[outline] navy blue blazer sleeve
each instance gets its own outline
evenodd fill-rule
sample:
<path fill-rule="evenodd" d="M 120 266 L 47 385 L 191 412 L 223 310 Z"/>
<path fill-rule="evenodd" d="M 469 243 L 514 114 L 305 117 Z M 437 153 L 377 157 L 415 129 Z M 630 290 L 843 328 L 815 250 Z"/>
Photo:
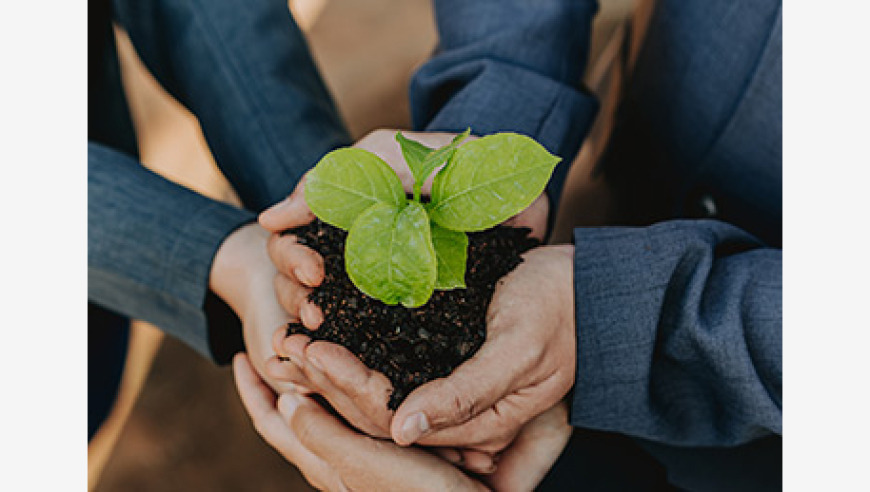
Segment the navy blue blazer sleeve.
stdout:
<path fill-rule="evenodd" d="M 197 117 L 214 158 L 248 210 L 256 212 L 285 197 L 309 168 L 328 151 L 351 142 L 327 90 L 318 73 L 303 36 L 291 17 L 286 1 L 278 0 L 113 0 L 114 18 L 125 28 L 142 60 L 162 86 Z M 205 198 L 160 178 L 127 156 L 92 143 L 89 148 L 89 300 L 127 316 L 148 320 L 218 362 L 227 362 L 233 351 L 242 347 L 239 320 L 208 289 L 210 267 L 218 247 L 233 230 L 255 215 Z"/>
<path fill-rule="evenodd" d="M 221 363 L 228 362 L 234 348 L 242 341 L 238 327 L 219 322 L 208 329 L 208 319 L 226 319 L 220 304 L 207 302 L 208 282 L 213 257 L 226 236 L 242 225 L 255 219 L 254 214 L 208 198 L 167 180 L 147 169 L 129 155 L 95 143 L 88 143 L 88 299 L 102 306 L 130 317 L 154 323 L 167 333 L 180 339 L 204 356 Z"/>
<path fill-rule="evenodd" d="M 707 220 L 675 220 L 640 228 L 575 228 L 575 287 L 578 354 L 576 381 L 572 402 L 571 423 L 576 426 L 619 432 L 661 443 L 682 446 L 725 446 L 741 444 L 768 434 L 782 434 L 782 250 L 769 248 L 744 231 L 722 222 Z"/>
<path fill-rule="evenodd" d="M 438 52 L 414 74 L 409 88 L 414 129 L 434 131 L 461 131 L 470 126 L 475 134 L 482 135 L 503 131 L 512 131 L 533 137 L 549 150 L 563 158 L 547 188 L 552 204 L 558 202 L 568 167 L 590 127 L 598 108 L 598 101 L 580 86 L 587 59 L 593 18 L 597 10 L 597 1 L 587 0 L 436 0 L 434 4 L 439 41 Z"/>
<path fill-rule="evenodd" d="M 247 209 L 258 212 L 287 196 L 304 173 L 329 151 L 351 142 L 332 99 L 318 71 L 305 39 L 291 15 L 286 0 L 114 0 L 114 15 L 127 32 L 140 57 L 162 86 L 197 117 L 216 162 Z"/>

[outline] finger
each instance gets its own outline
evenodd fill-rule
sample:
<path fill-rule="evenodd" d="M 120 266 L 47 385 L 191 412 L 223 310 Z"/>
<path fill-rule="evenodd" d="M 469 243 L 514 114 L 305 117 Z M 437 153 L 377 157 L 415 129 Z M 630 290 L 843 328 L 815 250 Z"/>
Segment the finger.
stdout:
<path fill-rule="evenodd" d="M 487 475 L 495 472 L 498 469 L 492 454 L 480 451 L 463 449 L 458 452 L 462 455 L 462 468 L 474 473 Z"/>
<path fill-rule="evenodd" d="M 284 353 L 283 342 L 288 336 L 287 331 L 288 333 L 287 327 L 282 326 L 274 331 L 272 338 L 272 346 L 273 350 L 277 355 L 285 358 L 289 358 L 288 354 Z"/>
<path fill-rule="evenodd" d="M 321 309 L 309 300 L 300 306 L 299 316 L 301 321 L 304 326 L 310 330 L 316 330 L 321 325 L 324 320 L 324 316 Z"/>
<path fill-rule="evenodd" d="M 283 361 L 274 356 L 266 361 L 264 370 L 265 376 L 282 385 L 282 389 L 292 390 L 304 394 L 308 394 L 312 392 L 310 388 L 311 384 L 307 379 L 302 370 L 295 364 L 289 361 Z"/>
<path fill-rule="evenodd" d="M 472 482 L 444 461 L 420 449 L 402 449 L 389 442 L 379 441 L 359 434 L 348 428 L 310 399 L 288 393 L 279 399 L 278 408 L 303 447 L 325 462 L 329 463 L 342 478 L 347 487 L 353 490 L 406 490 L 423 482 L 433 490 L 459 490 L 473 487 Z"/>
<path fill-rule="evenodd" d="M 258 221 L 262 227 L 272 232 L 281 232 L 285 230 L 305 225 L 313 221 L 316 218 L 310 209 L 304 199 L 304 187 L 305 177 L 303 177 L 297 185 L 293 192 L 285 199 L 277 203 L 260 214 Z"/>
<path fill-rule="evenodd" d="M 393 413 L 387 406 L 392 389 L 392 383 L 381 373 L 370 369 L 356 356 L 343 346 L 337 344 L 319 341 L 312 343 L 305 350 L 307 361 L 319 369 L 338 391 L 343 392 L 363 414 L 378 427 L 384 437 L 389 436 L 389 428 Z"/>
<path fill-rule="evenodd" d="M 352 425 L 364 433 L 374 437 L 385 438 L 389 437 L 389 428 L 390 414 L 385 417 L 379 415 L 377 421 L 370 418 L 368 413 L 364 412 L 352 397 L 342 390 L 336 387 L 325 375 L 322 368 L 317 366 L 318 362 L 312 363 L 307 354 L 308 348 L 306 346 L 300 366 L 313 389 L 330 403 L 336 411 Z M 335 345 L 328 342 L 312 342 L 312 346 L 316 344 L 323 345 Z M 386 410 L 386 401 L 382 401 L 383 407 Z"/>
<path fill-rule="evenodd" d="M 446 461 L 447 461 L 456 466 L 462 467 L 463 463 L 463 456 L 461 452 L 457 449 L 452 447 L 433 447 L 428 449 Z"/>
<path fill-rule="evenodd" d="M 272 234 L 267 241 L 267 251 L 273 263 L 280 272 L 309 287 L 315 287 L 321 284 L 325 276 L 323 259 L 317 252 L 306 246 L 299 244 L 297 238 L 293 234 L 284 235 Z"/>
<path fill-rule="evenodd" d="M 473 357 L 459 366 L 448 377 L 434 380 L 419 387 L 412 392 L 397 410 L 391 425 L 391 435 L 395 442 L 404 446 L 410 445 L 429 433 L 465 423 L 492 406 L 497 401 L 509 392 L 519 371 L 525 371 L 527 367 L 525 363 L 511 364 L 506 371 L 505 360 L 516 359 L 516 354 L 523 354 L 523 347 L 518 347 L 518 352 L 511 346 L 502 347 L 496 339 L 485 343 Z"/>
<path fill-rule="evenodd" d="M 328 465 L 301 445 L 276 408 L 275 394 L 265 386 L 256 374 L 245 354 L 239 353 L 233 358 L 233 369 L 236 383 L 243 405 L 252 419 L 253 425 L 260 436 L 290 462 L 296 465 L 312 485 L 321 489 L 330 486 L 335 487 L 330 490 L 339 490 L 335 485 L 335 474 Z"/>
<path fill-rule="evenodd" d="M 242 402 L 248 413 L 254 421 L 266 421 L 274 411 L 276 398 L 274 392 L 266 386 L 253 369 L 247 356 L 243 353 L 237 353 L 233 359 L 233 369 L 236 385 Z"/>
<path fill-rule="evenodd" d="M 299 445 L 293 437 L 286 432 L 286 426 L 276 409 L 276 395 L 262 380 L 256 373 L 247 356 L 242 353 L 237 353 L 233 360 L 233 369 L 235 382 L 243 405 L 251 418 L 256 431 L 271 445 L 277 449 L 295 456 L 299 450 Z"/>
<path fill-rule="evenodd" d="M 491 407 L 465 423 L 430 433 L 419 440 L 420 444 L 430 446 L 455 446 L 474 449 L 492 454 L 500 452 L 513 442 L 518 432 L 531 420 L 545 411 L 555 403 L 547 395 L 555 394 L 554 387 L 558 384 L 553 376 L 539 383 L 535 383 L 507 395 L 498 401 Z"/>
<path fill-rule="evenodd" d="M 461 447 L 490 454 L 497 453 L 508 447 L 522 426 L 521 420 L 513 416 L 508 417 L 490 408 L 465 423 L 433 432 L 423 437 L 416 443 L 427 446 L 450 446 Z"/>
<path fill-rule="evenodd" d="M 318 320 L 322 321 L 322 315 L 318 318 L 319 308 L 312 306 L 303 310 L 303 307 L 311 303 L 308 299 L 310 290 L 285 275 L 279 273 L 274 276 L 273 283 L 276 297 L 282 308 L 291 316 L 301 318 L 302 311 L 306 311 L 306 316 L 311 320 Z M 311 309 L 315 309 L 316 313 L 309 312 Z"/>
<path fill-rule="evenodd" d="M 297 366 L 303 367 L 305 360 L 305 350 L 309 343 L 311 343 L 311 338 L 303 334 L 293 334 L 283 339 L 281 343 L 281 349 L 280 353 L 291 358 Z"/>
<path fill-rule="evenodd" d="M 534 490 L 559 457 L 570 439 L 572 430 L 567 418 L 567 405 L 558 405 L 552 409 L 540 415 L 528 423 L 509 447 L 505 451 L 498 462 L 498 471 L 486 479 L 495 490 Z"/>

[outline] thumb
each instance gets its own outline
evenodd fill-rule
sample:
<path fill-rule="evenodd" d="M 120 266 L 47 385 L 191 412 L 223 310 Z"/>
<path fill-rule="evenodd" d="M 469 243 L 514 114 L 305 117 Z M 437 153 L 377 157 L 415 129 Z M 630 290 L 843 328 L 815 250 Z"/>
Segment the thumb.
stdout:
<path fill-rule="evenodd" d="M 421 386 L 412 392 L 397 410 L 391 424 L 391 436 L 396 443 L 403 446 L 411 445 L 424 436 L 433 432 L 465 423 L 489 408 L 509 392 L 515 379 L 515 374 L 504 367 L 504 358 L 499 365 L 499 360 L 491 346 L 484 345 L 476 355 L 462 364 L 448 377 L 432 381 Z"/>
<path fill-rule="evenodd" d="M 296 188 L 291 195 L 262 212 L 258 217 L 258 221 L 261 226 L 271 232 L 279 233 L 285 230 L 306 225 L 314 220 L 315 216 L 308 206 L 304 198 L 304 189 L 305 177 L 298 183 Z"/>

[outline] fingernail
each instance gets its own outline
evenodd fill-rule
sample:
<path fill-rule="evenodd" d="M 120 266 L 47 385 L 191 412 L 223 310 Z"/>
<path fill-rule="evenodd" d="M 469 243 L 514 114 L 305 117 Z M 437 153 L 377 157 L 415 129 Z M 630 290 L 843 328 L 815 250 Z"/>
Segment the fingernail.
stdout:
<path fill-rule="evenodd" d="M 456 450 L 451 448 L 447 448 L 442 451 L 444 459 L 451 463 L 455 465 L 462 465 L 464 460 L 462 454 Z"/>
<path fill-rule="evenodd" d="M 401 436 L 405 444 L 412 444 L 425 434 L 430 428 L 428 420 L 425 414 L 419 412 L 414 414 L 406 419 L 401 429 Z"/>
<path fill-rule="evenodd" d="M 294 269 L 294 276 L 302 283 L 310 286 L 311 280 L 301 267 Z"/>
<path fill-rule="evenodd" d="M 313 330 L 317 329 L 323 321 L 323 318 L 321 310 L 311 302 L 306 302 L 300 309 L 300 316 L 306 328 Z"/>
<path fill-rule="evenodd" d="M 295 412 L 301 403 L 301 398 L 294 393 L 288 392 L 281 395 L 278 400 L 277 405 L 279 412 L 285 419 L 289 419 Z"/>
<path fill-rule="evenodd" d="M 324 372 L 324 368 L 322 364 L 316 357 L 309 355 L 307 357 L 308 362 L 313 366 L 313 367 L 322 372 Z"/>

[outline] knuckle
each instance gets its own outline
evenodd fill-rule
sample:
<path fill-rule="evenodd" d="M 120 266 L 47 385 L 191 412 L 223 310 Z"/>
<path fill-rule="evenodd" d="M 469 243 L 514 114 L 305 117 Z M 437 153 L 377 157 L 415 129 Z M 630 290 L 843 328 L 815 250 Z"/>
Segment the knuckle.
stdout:
<path fill-rule="evenodd" d="M 443 424 L 456 424 L 465 422 L 471 419 L 476 414 L 477 406 L 477 402 L 466 393 L 453 391 L 451 395 L 450 400 L 450 412 L 447 418 L 455 422 L 443 422 Z"/>

